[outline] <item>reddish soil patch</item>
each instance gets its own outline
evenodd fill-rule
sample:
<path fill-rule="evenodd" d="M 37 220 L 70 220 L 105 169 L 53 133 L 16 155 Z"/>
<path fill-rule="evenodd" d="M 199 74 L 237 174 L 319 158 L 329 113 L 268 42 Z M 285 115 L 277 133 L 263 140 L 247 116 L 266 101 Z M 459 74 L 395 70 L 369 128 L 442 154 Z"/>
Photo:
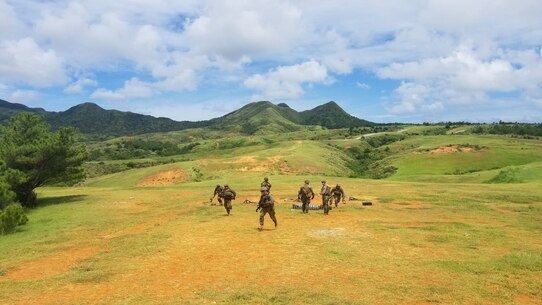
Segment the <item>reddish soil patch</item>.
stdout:
<path fill-rule="evenodd" d="M 460 152 L 473 152 L 474 150 L 473 148 L 456 145 L 453 145 L 449 146 L 442 146 L 434 149 L 429 152 L 429 153 L 434 154 L 444 154 Z"/>
<path fill-rule="evenodd" d="M 515 298 L 516 303 L 521 304 L 525 304 L 529 305 L 540 304 L 539 301 L 538 299 L 538 301 L 532 298 L 527 295 L 517 295 Z"/>
<path fill-rule="evenodd" d="M 160 172 L 156 174 L 146 177 L 140 181 L 137 185 L 141 187 L 152 186 L 161 186 L 174 185 L 181 182 L 186 181 L 189 177 L 182 171 L 177 169 L 175 170 L 171 170 Z"/>
<path fill-rule="evenodd" d="M 13 280 L 31 280 L 47 278 L 67 271 L 75 264 L 91 256 L 98 251 L 96 247 L 87 247 L 85 248 L 76 248 L 67 250 L 62 252 L 58 252 L 51 256 L 46 257 L 24 263 L 18 268 L 8 272 L 3 278 Z"/>

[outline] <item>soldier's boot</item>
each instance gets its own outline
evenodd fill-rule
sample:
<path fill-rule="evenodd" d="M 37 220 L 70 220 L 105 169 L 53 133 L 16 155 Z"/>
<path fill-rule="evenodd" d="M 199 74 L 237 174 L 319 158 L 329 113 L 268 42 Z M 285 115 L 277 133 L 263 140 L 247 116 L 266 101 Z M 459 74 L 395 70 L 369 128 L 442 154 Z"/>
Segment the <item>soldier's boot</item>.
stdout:
<path fill-rule="evenodd" d="M 260 226 L 258 228 L 259 231 L 263 231 L 263 226 L 261 223 Z"/>
<path fill-rule="evenodd" d="M 278 222 L 275 220 L 273 220 L 273 221 L 275 225 L 275 229 L 278 225 Z"/>

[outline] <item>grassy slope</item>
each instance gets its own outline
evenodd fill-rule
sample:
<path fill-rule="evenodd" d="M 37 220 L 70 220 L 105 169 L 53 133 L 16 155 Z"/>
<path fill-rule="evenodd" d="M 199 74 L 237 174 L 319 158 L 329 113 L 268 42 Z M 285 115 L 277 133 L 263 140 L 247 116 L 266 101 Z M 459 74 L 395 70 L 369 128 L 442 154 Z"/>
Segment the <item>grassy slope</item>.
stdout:
<path fill-rule="evenodd" d="M 510 166 L 522 166 L 526 171 L 525 175 L 535 179 L 540 176 L 533 174 L 527 174 L 534 165 L 528 164 L 542 161 L 542 143 L 537 140 L 527 140 L 493 136 L 481 136 L 456 135 L 452 136 L 436 136 L 414 137 L 393 144 L 389 147 L 402 152 L 391 157 L 392 164 L 398 168 L 397 173 L 390 179 L 407 181 L 418 180 L 432 180 L 436 182 L 460 182 L 455 174 L 468 174 L 460 176 L 466 178 L 466 182 L 482 182 L 496 174 L 494 170 Z M 483 149 L 473 152 L 462 152 L 443 154 L 432 154 L 425 151 L 453 144 L 460 144 L 479 145 Z M 474 180 L 473 177 L 480 177 Z"/>
<path fill-rule="evenodd" d="M 146 176 L 163 171 L 174 169 L 180 169 L 193 177 L 192 168 L 196 168 L 202 172 L 204 179 L 215 178 L 228 178 L 238 172 L 260 172 L 269 175 L 280 175 L 297 173 L 316 174 L 335 176 L 341 176 L 350 171 L 344 166 L 348 157 L 341 152 L 319 142 L 311 141 L 288 141 L 269 146 L 260 145 L 217 151 L 205 152 L 189 155 L 189 157 L 200 160 L 196 161 L 181 162 L 142 169 L 136 169 L 96 178 L 89 181 L 87 186 L 103 186 L 118 185 L 122 187 L 128 187 L 136 185 L 140 180 Z"/>

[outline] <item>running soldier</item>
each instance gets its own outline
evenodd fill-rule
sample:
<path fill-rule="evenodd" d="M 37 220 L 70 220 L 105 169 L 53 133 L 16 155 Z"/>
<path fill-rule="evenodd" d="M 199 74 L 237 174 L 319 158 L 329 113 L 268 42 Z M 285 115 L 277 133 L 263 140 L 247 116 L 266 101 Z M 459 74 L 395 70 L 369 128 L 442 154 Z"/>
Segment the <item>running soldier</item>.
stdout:
<path fill-rule="evenodd" d="M 210 199 L 211 204 L 215 196 L 217 196 L 217 199 L 221 206 L 222 204 L 222 198 L 223 187 L 218 184 L 217 184 L 214 190 L 213 196 Z"/>
<path fill-rule="evenodd" d="M 258 204 L 258 208 L 260 209 L 260 213 L 259 224 L 260 222 L 259 230 L 261 231 L 263 230 L 264 222 L 264 218 L 267 212 L 274 223 L 276 228 L 278 224 L 275 214 L 274 204 L 274 200 L 269 191 L 266 187 L 261 187 L 261 196 L 260 200 Z"/>
<path fill-rule="evenodd" d="M 264 177 L 264 181 L 261 183 L 261 187 L 263 187 L 267 188 L 268 192 L 269 191 L 270 193 L 271 185 L 268 180 L 268 177 Z"/>
<path fill-rule="evenodd" d="M 322 188 L 320 193 L 322 197 L 322 203 L 324 211 L 324 215 L 328 215 L 328 214 L 331 209 L 330 202 L 329 202 L 331 198 L 331 187 L 327 185 L 326 181 L 324 180 L 322 180 Z"/>
<path fill-rule="evenodd" d="M 227 215 L 230 216 L 230 212 L 232 208 L 232 203 L 230 202 L 236 198 L 236 192 L 232 189 L 226 184 L 225 183 L 223 190 L 221 194 L 224 199 L 224 206 L 227 212 Z"/>
<path fill-rule="evenodd" d="M 312 188 L 309 184 L 309 180 L 305 180 L 303 185 L 300 189 L 298 193 L 298 201 L 302 201 L 302 209 L 303 213 L 308 213 L 309 209 L 309 205 L 311 200 L 314 199 L 315 194 Z"/>
<path fill-rule="evenodd" d="M 344 191 L 340 185 L 338 183 L 332 190 L 332 194 L 334 199 L 335 207 L 338 207 L 338 204 L 341 200 L 342 197 L 342 201 L 344 205 L 345 203 L 345 195 Z"/>

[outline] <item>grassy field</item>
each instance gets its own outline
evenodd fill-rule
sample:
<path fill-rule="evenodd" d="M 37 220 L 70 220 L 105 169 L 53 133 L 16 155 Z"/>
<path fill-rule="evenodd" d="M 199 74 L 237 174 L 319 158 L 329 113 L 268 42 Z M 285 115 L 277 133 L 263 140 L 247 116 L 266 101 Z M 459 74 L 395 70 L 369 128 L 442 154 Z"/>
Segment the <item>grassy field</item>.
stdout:
<path fill-rule="evenodd" d="M 40 207 L 29 211 L 29 222 L 14 234 L 0 237 L 0 292 L 3 304 L 542 304 L 542 156 L 539 141 L 495 137 L 446 136 L 414 137 L 388 145 L 394 154 L 390 159 L 400 170 L 388 180 L 344 179 L 346 154 L 320 142 L 295 140 L 271 145 L 242 147 L 230 150 L 202 152 L 192 155 L 190 161 L 132 170 L 91 179 L 82 186 L 71 188 L 39 188 Z M 317 191 L 323 178 L 333 185 L 340 182 L 348 195 L 373 202 L 373 206 L 362 206 L 361 201 L 349 201 L 324 216 L 322 211 L 313 211 L 305 215 L 290 207 L 304 179 L 309 179 Z M 273 187 L 279 226 L 275 230 L 267 217 L 264 232 L 257 231 L 259 214 L 254 212 L 256 204 L 242 204 L 245 199 L 257 202 L 259 182 L 267 174 Z M 227 217 L 223 207 L 209 205 L 209 198 L 216 183 L 227 183 L 239 193 L 231 216 Z M 453 145 L 480 146 L 472 151 L 455 149 Z M 347 139 L 339 145 L 357 145 L 356 139 Z"/>

